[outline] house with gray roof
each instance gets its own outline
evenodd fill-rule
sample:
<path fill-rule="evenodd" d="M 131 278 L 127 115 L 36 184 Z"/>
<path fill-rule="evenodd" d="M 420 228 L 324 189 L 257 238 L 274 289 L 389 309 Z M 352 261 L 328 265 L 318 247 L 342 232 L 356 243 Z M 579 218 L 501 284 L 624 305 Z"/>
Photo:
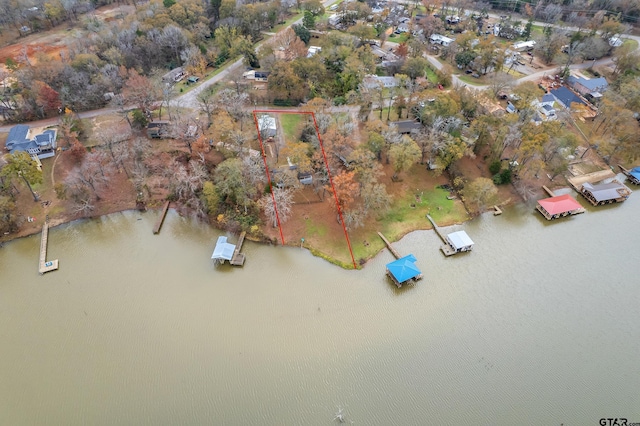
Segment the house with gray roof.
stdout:
<path fill-rule="evenodd" d="M 580 105 L 585 105 L 585 102 L 581 98 L 566 87 L 563 86 L 556 89 L 551 90 L 551 93 L 559 104 L 566 109 L 570 109 L 574 103 Z"/>
<path fill-rule="evenodd" d="M 12 153 L 19 151 L 27 152 L 31 157 L 36 156 L 40 159 L 52 157 L 55 155 L 57 131 L 54 129 L 49 129 L 37 134 L 33 134 L 27 125 L 20 124 L 15 126 L 10 129 L 7 139 L 5 143 L 6 150 Z"/>
<path fill-rule="evenodd" d="M 578 77 L 571 75 L 567 80 L 568 84 L 575 90 L 579 93 L 584 96 L 591 94 L 592 96 L 597 97 L 603 92 L 607 90 L 608 86 L 607 80 L 603 77 L 595 78 L 591 79 L 587 79 L 583 77 Z"/>

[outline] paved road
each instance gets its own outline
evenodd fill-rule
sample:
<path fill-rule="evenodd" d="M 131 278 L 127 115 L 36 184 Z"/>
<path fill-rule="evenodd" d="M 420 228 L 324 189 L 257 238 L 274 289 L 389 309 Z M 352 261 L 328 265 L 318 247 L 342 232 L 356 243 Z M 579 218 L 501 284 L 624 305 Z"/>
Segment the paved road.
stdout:
<path fill-rule="evenodd" d="M 242 78 L 242 73 L 244 72 L 243 59 L 238 59 L 238 60 L 226 66 L 225 69 L 213 77 L 204 81 L 198 86 L 190 91 L 170 101 L 170 105 L 174 106 L 194 108 L 198 108 L 199 104 L 197 100 L 197 96 L 208 87 L 229 77 L 233 79 Z M 281 30 L 283 30 L 292 26 L 295 25 L 301 24 L 303 18 L 300 18 Z M 332 4 L 337 0 L 325 0 L 323 4 L 325 8 Z M 264 40 L 254 46 L 256 51 L 269 40 Z M 267 35 L 275 35 L 275 33 L 264 33 Z"/>
<path fill-rule="evenodd" d="M 173 106 L 185 107 L 192 108 L 198 108 L 197 95 L 208 87 L 229 77 L 236 78 L 240 78 L 244 68 L 242 59 L 240 59 L 224 67 L 222 71 L 213 77 L 204 81 L 198 86 L 187 93 L 177 97 L 169 103 Z M 590 61 L 583 63 L 571 65 L 570 69 L 583 69 L 595 66 L 602 66 L 612 64 L 612 58 L 606 58 L 598 61 Z M 96 110 L 88 111 L 79 113 L 80 118 L 92 118 L 101 115 L 115 113 L 119 109 L 109 108 L 104 108 Z M 556 67 L 537 72 L 520 78 L 519 81 L 535 81 L 542 77 Z M 452 75 L 452 82 L 454 85 L 465 86 L 475 89 L 482 90 L 487 88 L 487 85 L 474 85 L 468 84 L 461 80 L 456 75 Z M 58 117 L 27 123 L 31 126 L 39 126 L 54 125 L 58 123 Z M 438 70 L 442 69 L 443 65 L 437 58 L 431 55 L 425 54 L 425 58 Z M 640 50 L 640 36 L 626 35 L 622 38 L 632 39 L 638 42 L 637 50 Z M 0 133 L 7 133 L 13 125 L 0 126 Z M 323 5 L 327 7 L 335 2 L 335 0 L 324 0 Z M 395 0 L 401 3 L 414 3 L 414 0 Z M 542 26 L 549 25 L 543 22 L 533 21 L 534 25 L 538 25 Z M 287 28 L 293 25 L 301 23 L 302 19 L 299 19 L 288 26 Z M 562 27 L 571 31 L 577 31 L 576 27 Z M 490 17 L 499 19 L 499 15 L 495 14 L 489 14 Z M 256 45 L 257 50 L 266 40 Z M 561 27 L 559 25 L 552 25 L 556 27 Z M 390 45 L 393 42 L 385 42 Z"/>

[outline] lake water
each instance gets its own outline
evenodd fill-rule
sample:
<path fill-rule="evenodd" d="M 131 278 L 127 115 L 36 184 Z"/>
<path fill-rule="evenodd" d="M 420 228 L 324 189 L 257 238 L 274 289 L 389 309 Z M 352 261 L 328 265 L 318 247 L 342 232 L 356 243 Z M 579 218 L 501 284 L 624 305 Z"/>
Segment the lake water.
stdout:
<path fill-rule="evenodd" d="M 215 267 L 209 260 L 218 231 L 170 212 L 160 235 L 151 235 L 157 212 L 129 212 L 56 227 L 49 232 L 49 259 L 60 259 L 60 270 L 41 276 L 37 274 L 39 235 L 15 241 L 0 247 L 0 425 L 330 425 L 341 407 L 348 422 L 361 425 L 597 425 L 601 417 L 624 417 L 640 423 L 640 274 L 638 259 L 640 191 L 623 204 L 589 209 L 586 214 L 548 223 L 529 204 L 508 208 L 502 216 L 487 215 L 453 229 L 465 229 L 477 245 L 472 253 L 446 258 L 438 250 L 440 242 L 432 231 L 413 232 L 394 245 L 402 253 L 415 253 L 425 278 L 415 286 L 397 290 L 384 275 L 385 264 L 393 257 L 384 250 L 360 271 L 345 271 L 301 249 L 263 246 L 245 242 L 246 263 L 243 268 Z"/>

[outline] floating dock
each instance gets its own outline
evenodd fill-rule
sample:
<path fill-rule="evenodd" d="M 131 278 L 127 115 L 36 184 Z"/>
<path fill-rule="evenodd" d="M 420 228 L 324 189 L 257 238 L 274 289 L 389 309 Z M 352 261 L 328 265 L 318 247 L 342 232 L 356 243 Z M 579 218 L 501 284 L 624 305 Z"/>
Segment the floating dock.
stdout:
<path fill-rule="evenodd" d="M 494 213 L 493 211 L 494 216 L 500 215 L 502 214 L 502 210 L 496 205 L 494 205 L 493 207 L 494 209 Z"/>
<path fill-rule="evenodd" d="M 233 255 L 229 263 L 234 266 L 243 266 L 245 259 L 245 254 L 240 253 L 246 234 L 244 230 L 240 235 L 239 239 L 234 250 Z"/>
<path fill-rule="evenodd" d="M 414 283 L 423 278 L 421 271 L 415 266 L 416 258 L 411 254 L 403 257 L 393 248 L 390 242 L 386 239 L 382 233 L 378 232 L 378 234 L 387 247 L 397 260 L 386 265 L 386 270 L 387 274 L 398 288 L 402 287 L 403 284 L 408 283 Z"/>
<path fill-rule="evenodd" d="M 166 201 L 166 202 L 161 213 L 161 215 L 156 224 L 153 230 L 153 234 L 157 234 L 159 233 L 162 226 L 168 210 L 170 203 L 170 201 Z"/>
<path fill-rule="evenodd" d="M 40 253 L 39 268 L 39 272 L 41 275 L 47 272 L 53 271 L 58 269 L 58 260 L 46 261 L 47 250 L 48 236 L 48 224 L 45 220 L 42 230 L 41 239 Z"/>

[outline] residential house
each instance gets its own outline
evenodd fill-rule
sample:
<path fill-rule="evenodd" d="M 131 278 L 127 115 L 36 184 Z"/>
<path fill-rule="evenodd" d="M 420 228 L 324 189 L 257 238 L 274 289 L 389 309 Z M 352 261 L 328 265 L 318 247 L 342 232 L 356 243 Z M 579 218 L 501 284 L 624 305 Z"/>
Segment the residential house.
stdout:
<path fill-rule="evenodd" d="M 32 157 L 36 156 L 40 159 L 52 157 L 55 155 L 57 131 L 53 129 L 44 130 L 42 133 L 34 134 L 30 131 L 29 126 L 21 124 L 15 126 L 10 129 L 5 145 L 6 149 L 11 153 L 22 151 L 26 152 Z"/>
<path fill-rule="evenodd" d="M 254 77 L 255 81 L 261 81 L 266 82 L 268 79 L 269 74 L 270 76 L 270 72 L 260 71 L 255 71 L 254 73 Z"/>
<path fill-rule="evenodd" d="M 147 131 L 147 136 L 151 138 L 164 138 L 169 136 L 169 132 L 170 122 L 165 120 L 156 120 L 148 123 L 146 131 Z"/>
<path fill-rule="evenodd" d="M 408 23 L 401 23 L 397 26 L 396 31 L 396 33 L 404 33 L 409 32 L 410 28 Z"/>
<path fill-rule="evenodd" d="M 452 39 L 448 37 L 437 34 L 432 34 L 429 39 L 432 44 L 438 44 L 442 46 L 448 46 L 455 41 Z"/>
<path fill-rule="evenodd" d="M 571 75 L 567 81 L 570 86 L 579 93 L 584 96 L 591 95 L 597 95 L 594 97 L 599 97 L 598 95 L 607 90 L 608 86 L 607 80 L 603 77 L 595 78 L 591 79 L 587 79 L 583 77 L 578 77 Z"/>
<path fill-rule="evenodd" d="M 308 58 L 313 56 L 318 53 L 322 50 L 322 48 L 318 46 L 309 46 L 307 56 Z"/>
<path fill-rule="evenodd" d="M 363 85 L 365 89 L 372 89 L 377 88 L 381 86 L 385 88 L 390 88 L 398 86 L 398 80 L 394 77 L 390 76 L 386 76 L 366 75 L 363 80 Z"/>
<path fill-rule="evenodd" d="M 277 126 L 275 117 L 266 114 L 262 114 L 258 116 L 258 126 L 260 130 L 262 138 L 267 138 L 276 136 L 277 130 Z"/>
<path fill-rule="evenodd" d="M 409 134 L 415 131 L 419 131 L 422 127 L 421 123 L 413 120 L 403 120 L 401 121 L 397 121 L 388 123 L 392 126 L 396 126 L 398 133 L 403 134 Z"/>
<path fill-rule="evenodd" d="M 162 81 L 168 84 L 172 84 L 180 81 L 187 75 L 182 67 L 178 67 L 178 68 L 173 69 L 167 73 L 162 77 Z"/>
<path fill-rule="evenodd" d="M 566 87 L 563 86 L 556 89 L 551 90 L 551 93 L 559 104 L 566 109 L 572 109 L 572 104 L 585 105 L 585 102 L 581 98 Z"/>
<path fill-rule="evenodd" d="M 524 41 L 518 42 L 513 44 L 513 48 L 517 51 L 520 52 L 532 50 L 535 46 L 536 45 L 536 41 L 532 40 L 528 41 Z"/>

